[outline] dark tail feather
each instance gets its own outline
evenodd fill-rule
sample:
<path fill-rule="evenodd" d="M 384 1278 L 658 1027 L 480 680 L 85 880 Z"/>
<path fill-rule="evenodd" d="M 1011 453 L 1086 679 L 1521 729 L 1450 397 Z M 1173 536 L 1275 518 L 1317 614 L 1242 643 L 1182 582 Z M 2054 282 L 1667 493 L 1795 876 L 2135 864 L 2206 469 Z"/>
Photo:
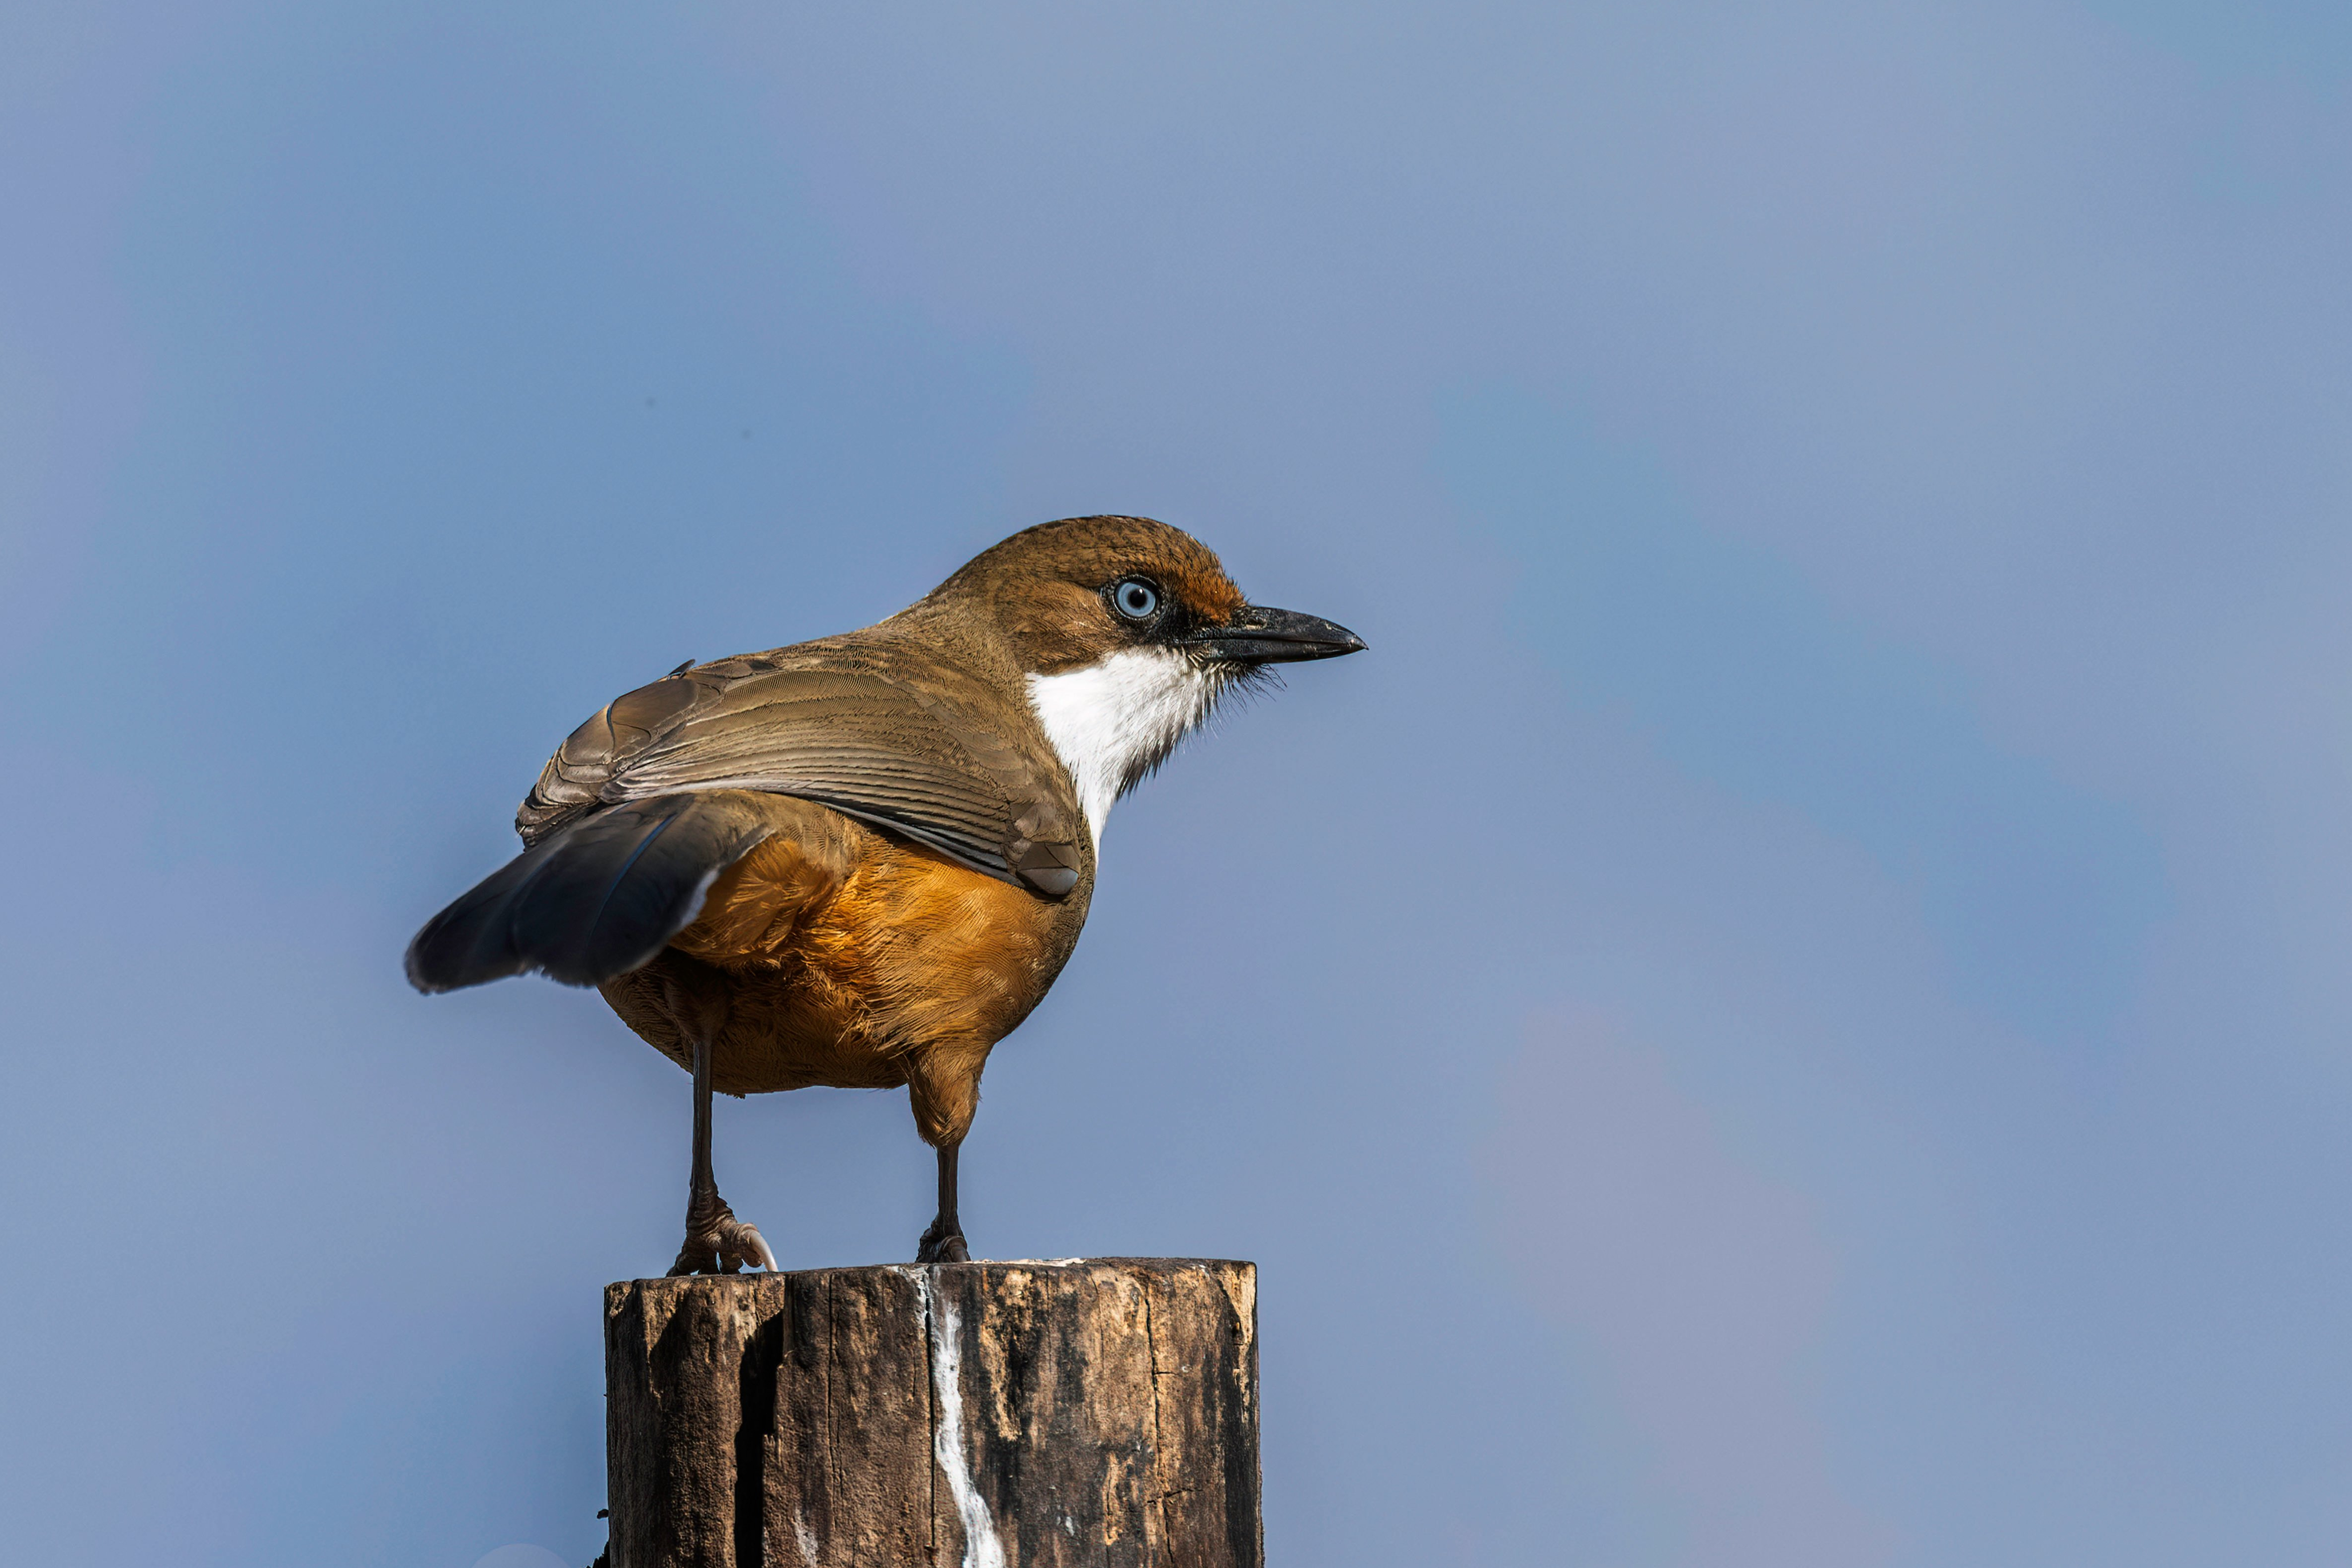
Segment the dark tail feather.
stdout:
<path fill-rule="evenodd" d="M 646 963 L 696 917 L 711 879 L 767 836 L 770 828 L 758 813 L 724 795 L 685 794 L 610 807 L 568 826 L 522 854 L 429 921 L 406 950 L 406 976 L 422 992 L 445 992 L 534 970 L 571 985 L 596 984 Z"/>

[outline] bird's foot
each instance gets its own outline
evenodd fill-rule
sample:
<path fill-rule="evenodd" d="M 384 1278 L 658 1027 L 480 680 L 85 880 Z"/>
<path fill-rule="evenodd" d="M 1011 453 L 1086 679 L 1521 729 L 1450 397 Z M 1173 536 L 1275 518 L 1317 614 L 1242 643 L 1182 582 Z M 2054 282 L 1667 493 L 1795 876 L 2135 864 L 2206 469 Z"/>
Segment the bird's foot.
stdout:
<path fill-rule="evenodd" d="M 707 1202 L 698 1194 L 690 1205 L 686 1241 L 668 1272 L 669 1277 L 738 1272 L 748 1262 L 772 1272 L 779 1267 L 773 1254 L 755 1226 L 736 1219 L 729 1206 L 713 1193 Z"/>
<path fill-rule="evenodd" d="M 924 1232 L 919 1241 L 917 1262 L 922 1264 L 950 1262 L 969 1262 L 971 1258 L 966 1240 L 956 1224 L 936 1219 Z"/>

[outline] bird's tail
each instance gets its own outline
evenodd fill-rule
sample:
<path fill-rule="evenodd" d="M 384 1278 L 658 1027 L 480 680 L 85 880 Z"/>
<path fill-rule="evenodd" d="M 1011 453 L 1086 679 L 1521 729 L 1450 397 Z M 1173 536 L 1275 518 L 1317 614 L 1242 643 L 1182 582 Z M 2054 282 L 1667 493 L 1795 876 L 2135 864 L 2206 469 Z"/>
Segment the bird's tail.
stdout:
<path fill-rule="evenodd" d="M 751 800 L 723 793 L 674 795 L 607 807 L 551 835 L 499 869 L 430 920 L 409 944 L 405 963 L 408 979 L 420 992 L 443 992 L 531 971 L 575 986 L 596 984 L 646 963 L 697 917 L 712 879 L 769 835 L 772 825 Z"/>

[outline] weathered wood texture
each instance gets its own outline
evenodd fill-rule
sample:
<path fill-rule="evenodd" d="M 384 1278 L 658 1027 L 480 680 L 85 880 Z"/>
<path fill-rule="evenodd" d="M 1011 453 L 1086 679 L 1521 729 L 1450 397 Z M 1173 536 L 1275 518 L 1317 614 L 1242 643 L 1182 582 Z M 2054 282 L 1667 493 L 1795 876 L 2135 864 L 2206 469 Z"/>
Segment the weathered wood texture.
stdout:
<path fill-rule="evenodd" d="M 605 1292 L 612 1568 L 1262 1568 L 1254 1265 L 1191 1259 L 1093 1259 L 867 1268 L 614 1283 Z"/>

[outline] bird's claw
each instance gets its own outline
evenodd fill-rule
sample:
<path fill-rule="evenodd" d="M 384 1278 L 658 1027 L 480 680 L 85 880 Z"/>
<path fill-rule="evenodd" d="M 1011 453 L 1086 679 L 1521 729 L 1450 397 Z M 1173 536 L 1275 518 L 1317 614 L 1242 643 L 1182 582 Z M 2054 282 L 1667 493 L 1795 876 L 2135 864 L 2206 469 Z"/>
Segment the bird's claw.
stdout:
<path fill-rule="evenodd" d="M 951 1262 L 967 1262 L 971 1260 L 967 1243 L 959 1227 L 943 1226 L 937 1221 L 922 1234 L 916 1262 L 923 1264 Z"/>
<path fill-rule="evenodd" d="M 669 1277 L 719 1273 L 734 1274 L 749 1262 L 772 1272 L 780 1268 L 772 1252 L 755 1226 L 738 1220 L 722 1200 L 707 1207 L 698 1202 L 689 1216 L 688 1233 L 676 1261 L 667 1271 Z"/>

